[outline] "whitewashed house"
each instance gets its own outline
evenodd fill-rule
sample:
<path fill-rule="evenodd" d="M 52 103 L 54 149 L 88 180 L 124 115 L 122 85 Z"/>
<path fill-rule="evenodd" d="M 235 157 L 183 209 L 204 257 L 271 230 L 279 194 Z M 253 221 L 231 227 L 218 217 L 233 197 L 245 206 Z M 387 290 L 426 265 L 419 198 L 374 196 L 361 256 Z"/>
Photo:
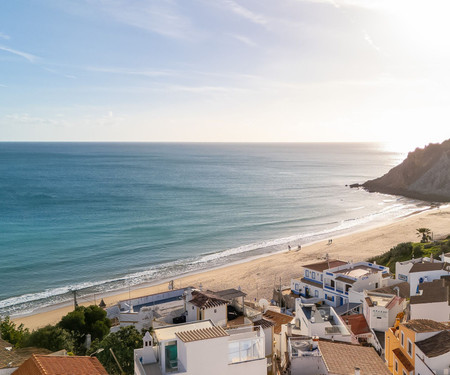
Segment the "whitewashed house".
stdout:
<path fill-rule="evenodd" d="M 365 297 L 363 305 L 363 313 L 368 324 L 371 329 L 385 332 L 389 327 L 393 327 L 395 323 L 398 314 L 403 312 L 406 307 L 407 303 L 406 299 L 396 295 L 380 293 L 373 291 L 364 291 Z"/>
<path fill-rule="evenodd" d="M 296 301 L 295 328 L 303 336 L 311 337 L 316 336 L 322 338 L 338 341 L 356 343 L 357 341 L 340 316 L 337 314 L 332 306 L 311 304 L 303 304 L 299 298 Z"/>
<path fill-rule="evenodd" d="M 415 375 L 450 375 L 450 331 L 443 331 L 435 335 L 424 340 L 415 343 Z"/>
<path fill-rule="evenodd" d="M 410 285 L 410 294 L 411 296 L 419 294 L 419 286 L 421 283 L 428 282 L 441 278 L 441 276 L 450 275 L 450 264 L 439 260 L 436 260 L 432 258 L 423 258 L 413 259 L 402 262 L 396 262 L 396 278 L 400 280 L 408 282 Z"/>
<path fill-rule="evenodd" d="M 411 319 L 429 319 L 440 322 L 450 321 L 450 276 L 444 276 L 439 279 L 428 282 L 421 283 L 419 286 L 419 294 L 411 297 L 409 306 Z"/>
<path fill-rule="evenodd" d="M 157 375 L 174 374 L 197 375 L 265 375 L 267 371 L 267 362 L 264 349 L 264 333 L 262 329 L 251 327 L 245 327 L 225 330 L 221 327 L 214 325 L 211 320 L 187 323 L 154 329 L 153 339 L 150 335 L 145 335 L 143 348 L 135 350 L 134 354 L 135 370 L 135 375 Z"/>
<path fill-rule="evenodd" d="M 301 338 L 297 339 L 291 339 L 289 343 L 289 364 L 287 370 L 288 374 L 293 375 L 389 375 L 391 374 L 380 357 L 377 354 L 373 348 L 343 343 L 319 340 L 317 344 L 314 340 Z"/>
<path fill-rule="evenodd" d="M 327 260 L 303 266 L 304 270 L 304 276 L 301 280 L 295 279 L 291 279 L 291 291 L 296 294 L 315 302 L 319 300 L 324 300 L 326 304 L 335 307 L 341 306 L 350 303 L 361 303 L 363 298 L 363 291 L 377 288 L 387 286 L 391 276 L 387 267 L 381 266 L 374 263 L 366 262 L 347 263 L 339 260 Z"/>
<path fill-rule="evenodd" d="M 202 320 L 211 320 L 216 325 L 225 327 L 227 324 L 227 307 L 230 301 L 219 296 L 209 291 L 205 292 L 188 288 L 185 297 L 185 306 L 186 322 L 192 322 Z"/>

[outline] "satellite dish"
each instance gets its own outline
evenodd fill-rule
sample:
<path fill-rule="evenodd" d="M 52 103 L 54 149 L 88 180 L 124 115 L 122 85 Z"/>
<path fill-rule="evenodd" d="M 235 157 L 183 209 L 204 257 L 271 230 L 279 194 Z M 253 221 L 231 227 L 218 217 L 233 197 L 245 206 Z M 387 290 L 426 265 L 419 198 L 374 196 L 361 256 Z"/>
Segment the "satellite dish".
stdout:
<path fill-rule="evenodd" d="M 271 305 L 270 304 L 266 299 L 260 299 L 258 303 L 260 307 L 264 308 L 263 309 L 263 312 L 266 312 L 267 308 Z"/>

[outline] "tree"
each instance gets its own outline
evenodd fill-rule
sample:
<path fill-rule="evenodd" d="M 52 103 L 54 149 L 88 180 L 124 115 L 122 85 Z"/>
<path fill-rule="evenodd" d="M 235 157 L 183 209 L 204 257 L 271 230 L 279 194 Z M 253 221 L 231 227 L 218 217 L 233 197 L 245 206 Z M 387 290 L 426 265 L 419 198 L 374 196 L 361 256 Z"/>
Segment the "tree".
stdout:
<path fill-rule="evenodd" d="M 84 348 L 84 344 L 87 334 L 91 334 L 91 339 L 93 340 L 97 339 L 102 340 L 104 336 L 108 334 L 111 324 L 110 320 L 106 316 L 106 311 L 94 305 L 86 307 L 80 306 L 73 311 L 64 316 L 58 324 L 59 327 L 70 332 L 74 340 L 76 354 L 80 355 L 84 355 L 85 350 Z"/>
<path fill-rule="evenodd" d="M 121 327 L 118 332 L 108 334 L 102 341 L 95 340 L 92 345 L 88 353 L 93 353 L 100 348 L 104 350 L 96 355 L 109 374 L 114 375 L 121 375 L 118 367 L 110 351 L 112 349 L 120 365 L 126 374 L 133 374 L 134 370 L 134 349 L 141 348 L 143 344 L 142 340 L 144 336 L 133 326 L 129 326 L 125 327 Z"/>
<path fill-rule="evenodd" d="M 431 239 L 431 230 L 428 228 L 419 228 L 417 229 L 416 229 L 418 238 L 419 237 L 422 237 L 421 242 L 422 243 L 426 243 L 430 241 Z"/>
<path fill-rule="evenodd" d="M 29 330 L 25 328 L 23 324 L 20 324 L 17 328 L 15 322 L 11 321 L 9 316 L 7 316 L 2 320 L 0 317 L 0 337 L 4 340 L 10 343 L 16 347 L 21 347 L 29 334 Z"/>
<path fill-rule="evenodd" d="M 57 326 L 48 325 L 44 327 L 37 330 L 33 331 L 25 341 L 23 346 L 31 346 L 48 349 L 53 352 L 64 349 L 70 352 L 74 350 L 74 340 L 70 333 L 62 328 Z"/>

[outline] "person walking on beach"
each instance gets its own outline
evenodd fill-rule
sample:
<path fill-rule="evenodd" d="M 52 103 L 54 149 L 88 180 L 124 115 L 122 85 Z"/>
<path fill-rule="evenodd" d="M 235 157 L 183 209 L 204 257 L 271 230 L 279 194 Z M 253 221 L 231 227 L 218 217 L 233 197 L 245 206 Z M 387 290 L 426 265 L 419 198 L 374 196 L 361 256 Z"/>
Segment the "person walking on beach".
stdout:
<path fill-rule="evenodd" d="M 291 251 L 291 247 L 292 246 L 288 245 L 288 251 Z"/>

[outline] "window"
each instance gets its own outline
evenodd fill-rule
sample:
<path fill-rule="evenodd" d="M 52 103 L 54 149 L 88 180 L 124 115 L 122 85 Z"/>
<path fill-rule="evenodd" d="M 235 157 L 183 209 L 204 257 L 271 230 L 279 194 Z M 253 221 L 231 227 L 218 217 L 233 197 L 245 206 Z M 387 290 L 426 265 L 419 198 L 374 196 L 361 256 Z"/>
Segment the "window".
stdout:
<path fill-rule="evenodd" d="M 394 365 L 395 369 L 395 373 L 398 373 L 398 362 L 399 361 L 395 360 L 395 367 Z"/>
<path fill-rule="evenodd" d="M 217 313 L 217 309 L 214 309 L 214 313 Z"/>
<path fill-rule="evenodd" d="M 412 357 L 412 343 L 408 338 L 407 342 L 408 341 L 407 351 L 410 357 Z"/>
<path fill-rule="evenodd" d="M 323 274 L 320 275 L 320 280 L 323 281 Z"/>
<path fill-rule="evenodd" d="M 194 306 L 192 306 L 192 310 L 194 310 Z"/>
<path fill-rule="evenodd" d="M 405 333 L 401 332 L 401 346 L 404 347 L 404 334 Z"/>
<path fill-rule="evenodd" d="M 345 287 L 345 292 L 347 292 L 348 294 L 348 292 L 351 287 L 351 285 L 346 284 Z"/>
<path fill-rule="evenodd" d="M 319 293 L 318 290 L 315 290 L 315 297 L 319 297 Z"/>
<path fill-rule="evenodd" d="M 312 278 L 315 279 L 315 273 L 313 270 L 312 274 Z"/>
<path fill-rule="evenodd" d="M 305 277 L 309 277 L 309 270 L 305 270 Z"/>

